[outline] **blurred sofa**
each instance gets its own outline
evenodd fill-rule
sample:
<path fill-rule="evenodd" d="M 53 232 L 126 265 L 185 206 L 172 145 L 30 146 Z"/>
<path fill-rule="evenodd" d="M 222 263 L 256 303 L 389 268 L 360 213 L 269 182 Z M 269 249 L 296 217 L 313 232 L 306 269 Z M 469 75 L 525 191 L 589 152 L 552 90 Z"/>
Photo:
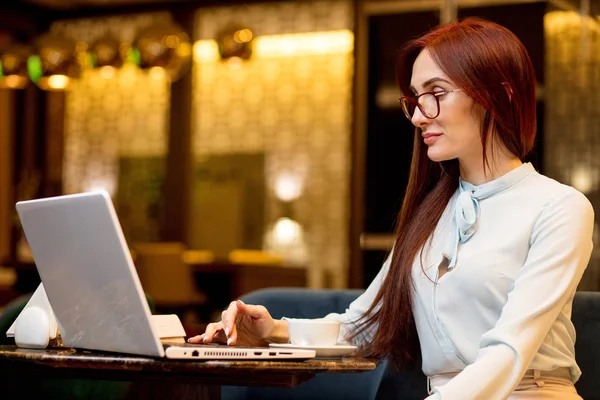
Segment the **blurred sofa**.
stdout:
<path fill-rule="evenodd" d="M 393 399 L 421 399 L 427 398 L 425 377 L 420 369 L 398 372 L 390 361 L 383 360 L 375 371 L 352 374 L 320 374 L 294 388 L 274 388 L 227 386 L 222 387 L 222 400 L 270 399 L 309 399 L 313 400 L 338 399 L 384 400 Z M 275 319 L 283 316 L 299 318 L 320 318 L 331 312 L 343 312 L 350 303 L 361 294 L 363 290 L 322 290 L 282 288 L 271 288 L 256 291 L 243 296 L 242 300 L 249 304 L 263 304 Z M 574 300 L 572 319 L 577 332 L 576 349 L 576 357 L 583 374 L 576 386 L 579 393 L 586 400 L 600 399 L 600 292 L 577 292 Z"/>

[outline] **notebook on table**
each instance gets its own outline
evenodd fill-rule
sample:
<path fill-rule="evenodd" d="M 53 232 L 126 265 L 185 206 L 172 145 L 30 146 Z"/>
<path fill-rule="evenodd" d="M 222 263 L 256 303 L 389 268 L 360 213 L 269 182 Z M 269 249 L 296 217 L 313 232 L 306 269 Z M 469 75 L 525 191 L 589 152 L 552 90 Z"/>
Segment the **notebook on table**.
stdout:
<path fill-rule="evenodd" d="M 16 208 L 46 294 L 54 314 L 63 343 L 68 347 L 179 359 L 307 359 L 315 357 L 315 352 L 311 350 L 204 345 L 191 345 L 184 343 L 166 344 L 162 342 L 152 316 L 111 199 L 106 191 L 97 191 L 18 202 Z"/>

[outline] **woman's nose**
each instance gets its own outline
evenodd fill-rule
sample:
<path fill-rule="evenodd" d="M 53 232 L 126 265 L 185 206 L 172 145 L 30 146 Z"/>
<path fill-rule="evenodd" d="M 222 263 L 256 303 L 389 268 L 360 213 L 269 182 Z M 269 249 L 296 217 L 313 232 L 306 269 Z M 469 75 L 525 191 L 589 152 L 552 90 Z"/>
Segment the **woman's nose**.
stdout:
<path fill-rule="evenodd" d="M 416 107 L 412 117 L 411 120 L 412 124 L 416 127 L 421 127 L 428 124 L 430 121 L 430 119 L 424 116 L 419 107 Z"/>

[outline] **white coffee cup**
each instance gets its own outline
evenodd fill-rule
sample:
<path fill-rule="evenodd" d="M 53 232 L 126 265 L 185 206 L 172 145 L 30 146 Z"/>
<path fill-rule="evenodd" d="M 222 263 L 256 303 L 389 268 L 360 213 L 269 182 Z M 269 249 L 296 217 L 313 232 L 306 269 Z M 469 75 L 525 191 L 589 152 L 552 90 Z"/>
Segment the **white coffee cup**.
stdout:
<path fill-rule="evenodd" d="M 340 322 L 321 319 L 295 319 L 285 318 L 288 322 L 288 330 L 290 343 L 294 345 L 303 346 L 332 346 L 336 345 L 340 330 Z"/>

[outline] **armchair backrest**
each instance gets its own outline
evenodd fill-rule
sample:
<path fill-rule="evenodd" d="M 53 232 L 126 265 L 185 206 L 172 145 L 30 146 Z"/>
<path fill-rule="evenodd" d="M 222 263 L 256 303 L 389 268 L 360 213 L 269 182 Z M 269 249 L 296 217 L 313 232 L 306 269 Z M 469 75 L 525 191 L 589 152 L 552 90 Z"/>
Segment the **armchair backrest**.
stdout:
<path fill-rule="evenodd" d="M 364 290 L 354 289 L 322 289 L 314 290 L 302 288 L 269 288 L 255 291 L 247 294 L 242 297 L 243 301 L 249 304 L 259 304 L 265 306 L 269 311 L 273 318 L 279 319 L 283 317 L 304 318 L 320 318 L 330 313 L 343 313 L 349 304 L 361 294 Z"/>
<path fill-rule="evenodd" d="M 261 400 L 276 399 L 298 400 L 302 399 L 325 400 L 342 398 L 348 400 L 369 400 L 375 398 L 385 365 L 381 364 L 376 370 L 354 374 L 338 374 L 334 373 L 318 374 L 313 378 L 294 388 L 275 388 L 228 386 L 222 386 L 222 400 L 263 399 Z M 319 318 L 333 312 L 342 313 L 354 299 L 361 294 L 363 290 L 316 290 L 301 288 L 270 288 L 255 291 L 242 296 L 242 300 L 248 304 L 259 304 L 265 306 L 274 318 L 280 318 L 284 316 L 295 318 Z"/>
<path fill-rule="evenodd" d="M 576 385 L 579 395 L 585 399 L 590 399 L 597 398 L 600 394 L 600 292 L 589 292 L 581 291 L 576 293 L 573 304 L 572 317 L 572 321 L 576 330 L 576 335 L 575 351 L 577 363 L 582 371 L 582 375 Z"/>

